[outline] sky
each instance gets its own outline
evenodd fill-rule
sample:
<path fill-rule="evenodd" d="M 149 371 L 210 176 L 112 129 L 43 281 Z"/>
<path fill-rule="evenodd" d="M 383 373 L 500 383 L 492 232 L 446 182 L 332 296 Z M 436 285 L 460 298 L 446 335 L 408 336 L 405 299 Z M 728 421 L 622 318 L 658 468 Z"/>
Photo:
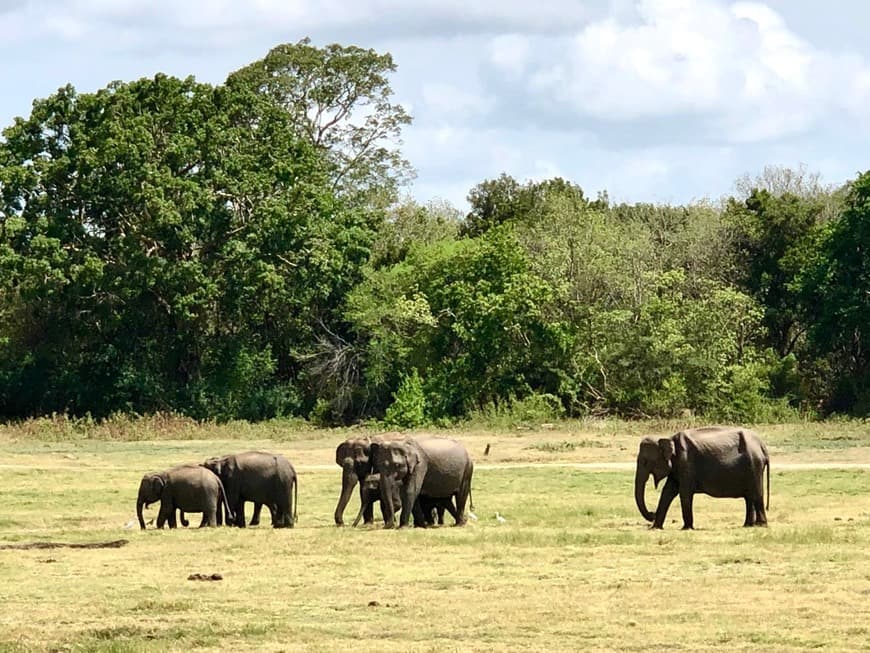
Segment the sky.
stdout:
<path fill-rule="evenodd" d="M 403 133 L 402 151 L 418 173 L 408 192 L 419 201 L 446 200 L 464 209 L 468 190 L 504 172 L 523 182 L 560 176 L 580 185 L 590 197 L 605 190 L 613 201 L 673 203 L 714 200 L 732 192 L 739 176 L 760 174 L 765 165 L 804 166 L 828 183 L 842 183 L 870 167 L 870 41 L 862 32 L 870 20 L 870 4 L 864 0 L 765 0 L 753 3 L 715 0 L 289 0 L 0 0 L 0 129 L 29 114 L 32 102 L 70 82 L 79 92 L 95 91 L 113 81 L 150 77 L 159 72 L 219 84 L 232 72 L 263 57 L 273 46 L 310 37 L 314 45 L 351 44 L 391 53 L 398 68 L 391 81 L 395 96 L 415 118 Z"/>

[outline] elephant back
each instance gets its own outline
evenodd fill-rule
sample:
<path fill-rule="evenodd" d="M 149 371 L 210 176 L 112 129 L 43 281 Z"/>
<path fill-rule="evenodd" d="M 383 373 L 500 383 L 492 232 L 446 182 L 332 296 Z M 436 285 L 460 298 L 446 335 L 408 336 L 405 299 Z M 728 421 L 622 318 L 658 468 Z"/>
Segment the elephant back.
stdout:
<path fill-rule="evenodd" d="M 463 444 L 453 439 L 432 437 L 418 439 L 416 443 L 424 454 L 427 461 L 428 468 L 421 492 L 432 497 L 445 497 L 459 491 L 464 481 L 467 481 L 473 467 L 469 453 Z"/>

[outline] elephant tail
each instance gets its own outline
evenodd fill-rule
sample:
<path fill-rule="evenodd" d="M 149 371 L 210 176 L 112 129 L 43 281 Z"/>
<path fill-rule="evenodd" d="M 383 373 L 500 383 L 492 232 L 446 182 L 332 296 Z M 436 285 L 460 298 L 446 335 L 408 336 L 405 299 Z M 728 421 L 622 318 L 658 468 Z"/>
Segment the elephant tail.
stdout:
<path fill-rule="evenodd" d="M 766 460 L 767 476 L 767 497 L 766 510 L 769 510 L 770 506 L 770 463 L 769 458 Z"/>
<path fill-rule="evenodd" d="M 298 520 L 298 479 L 294 473 L 294 477 L 292 482 L 293 486 L 293 492 L 294 496 L 293 501 L 293 519 L 295 524 Z"/>
<path fill-rule="evenodd" d="M 225 489 L 225 488 L 220 477 L 216 475 L 219 488 L 219 495 L 218 510 L 220 510 L 220 501 L 222 500 L 224 504 L 228 521 L 227 526 L 235 522 L 235 516 L 231 509 Z"/>

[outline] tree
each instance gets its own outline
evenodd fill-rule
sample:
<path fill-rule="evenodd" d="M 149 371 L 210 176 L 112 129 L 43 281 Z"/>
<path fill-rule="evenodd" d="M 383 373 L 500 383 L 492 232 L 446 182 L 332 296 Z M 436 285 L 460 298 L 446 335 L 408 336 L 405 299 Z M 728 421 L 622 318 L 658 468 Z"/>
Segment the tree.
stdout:
<path fill-rule="evenodd" d="M 462 233 L 467 236 L 475 236 L 484 233 L 489 229 L 505 223 L 522 221 L 532 222 L 539 218 L 548 203 L 559 197 L 561 201 L 570 203 L 574 210 L 579 210 L 588 205 L 600 207 L 606 203 L 606 198 L 593 203 L 587 201 L 581 188 L 561 178 L 555 178 L 539 182 L 528 182 L 522 185 L 512 177 L 503 173 L 496 179 L 483 181 L 470 190 L 468 199 L 471 209 L 466 218 Z"/>
<path fill-rule="evenodd" d="M 849 184 L 844 207 L 839 220 L 828 224 L 818 231 L 817 247 L 808 249 L 814 257 L 796 283 L 802 293 L 807 313 L 812 321 L 811 339 L 818 351 L 829 356 L 835 380 L 826 404 L 829 410 L 870 414 L 870 312 L 870 172 L 865 172 Z"/>
<path fill-rule="evenodd" d="M 802 197 L 789 193 L 774 195 L 767 190 L 756 189 L 741 203 L 731 199 L 726 207 L 725 220 L 731 231 L 732 258 L 735 263 L 733 277 L 738 286 L 750 294 L 764 307 L 765 315 L 764 323 L 769 335 L 769 343 L 781 357 L 793 352 L 807 326 L 801 322 L 797 296 L 794 290 L 794 280 L 805 264 L 800 255 L 816 226 L 821 224 L 825 203 L 818 198 Z"/>
<path fill-rule="evenodd" d="M 318 49 L 306 38 L 296 43 L 276 46 L 263 58 L 231 74 L 227 80 L 227 86 L 244 88 L 268 98 L 287 111 L 296 134 L 322 152 L 329 163 L 329 176 L 334 191 L 368 205 L 384 207 L 397 200 L 397 188 L 412 176 L 410 164 L 402 158 L 398 148 L 402 127 L 411 123 L 411 118 L 402 105 L 394 102 L 388 76 L 397 69 L 390 54 L 379 54 L 371 49 L 333 44 Z"/>
<path fill-rule="evenodd" d="M 57 411 L 103 415 L 117 410 L 150 411 L 169 408 L 202 417 L 261 417 L 301 410 L 298 351 L 311 346 L 316 325 L 333 320 L 347 290 L 356 284 L 375 232 L 367 213 L 347 209 L 330 191 L 329 166 L 315 147 L 296 136 L 289 114 L 261 96 L 239 87 L 217 87 L 160 75 L 130 83 L 115 83 L 97 93 L 80 95 L 70 86 L 35 104 L 32 115 L 6 130 L 0 152 L 0 279 L 0 296 L 17 318 L 0 328 L 6 346 L 0 350 L 1 411 L 7 415 Z"/>

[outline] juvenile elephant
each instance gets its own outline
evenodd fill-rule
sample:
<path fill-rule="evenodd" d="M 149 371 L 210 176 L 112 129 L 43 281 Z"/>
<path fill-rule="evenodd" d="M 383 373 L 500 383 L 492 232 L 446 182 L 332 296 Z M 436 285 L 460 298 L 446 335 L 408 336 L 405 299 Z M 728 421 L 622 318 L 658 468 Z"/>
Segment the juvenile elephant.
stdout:
<path fill-rule="evenodd" d="M 388 434 L 371 437 L 359 438 L 350 438 L 339 444 L 336 450 L 336 464 L 342 468 L 342 490 L 334 514 L 335 524 L 339 526 L 343 525 L 343 514 L 357 484 L 360 483 L 360 497 L 364 522 L 368 524 L 373 523 L 373 502 L 367 502 L 364 496 L 365 492 L 362 483 L 372 472 L 371 444 L 394 440 L 404 440 L 404 436 L 397 434 Z"/>
<path fill-rule="evenodd" d="M 257 504 L 266 505 L 272 514 L 272 524 L 274 528 L 293 527 L 297 518 L 298 488 L 297 476 L 294 468 L 284 456 L 265 452 L 250 451 L 207 459 L 202 465 L 219 476 L 226 490 L 228 506 L 235 517 L 234 523 L 240 527 L 245 527 L 244 502 L 250 501 L 255 503 L 255 517 L 250 523 L 254 524 L 258 521 L 259 511 Z"/>
<path fill-rule="evenodd" d="M 210 471 L 198 465 L 182 465 L 168 470 L 144 475 L 140 483 L 137 500 L 137 515 L 141 529 L 146 529 L 142 510 L 152 503 L 160 501 L 160 507 L 157 519 L 157 528 L 163 528 L 164 523 L 168 523 L 170 528 L 176 528 L 176 510 L 181 511 L 181 521 L 186 526 L 185 512 L 203 512 L 202 526 L 217 526 L 222 524 L 223 507 L 227 502 L 226 491 L 219 477 Z"/>
<path fill-rule="evenodd" d="M 646 520 L 652 522 L 652 527 L 662 529 L 671 501 L 679 494 L 683 519 L 683 529 L 693 529 L 693 497 L 697 492 L 716 497 L 744 498 L 746 507 L 745 526 L 766 526 L 767 522 L 764 494 L 764 473 L 766 468 L 768 504 L 770 493 L 770 462 L 766 446 L 756 433 L 744 428 L 715 426 L 682 431 L 669 438 L 654 439 L 645 437 L 640 444 L 635 475 L 635 497 L 638 509 Z M 654 514 L 646 509 L 644 493 L 646 482 L 652 474 L 656 488 L 662 479 L 667 479 Z"/>
<path fill-rule="evenodd" d="M 415 517 L 415 526 L 426 527 L 436 524 L 444 525 L 443 517 L 446 509 L 456 520 L 457 514 L 451 498 L 434 499 L 421 494 L 417 501 L 422 521 L 418 521 Z M 379 474 L 371 474 L 360 483 L 361 506 L 352 526 L 357 526 L 365 511 L 375 504 L 384 502 L 381 494 Z M 392 509 L 394 513 L 401 505 L 398 485 L 394 485 L 392 500 Z M 419 511 L 415 510 L 415 516 Z"/>
<path fill-rule="evenodd" d="M 454 498 L 456 503 L 456 525 L 465 525 L 465 507 L 470 495 L 473 472 L 473 464 L 464 445 L 455 440 L 444 438 L 426 438 L 371 443 L 371 456 L 375 471 L 380 474 L 381 496 L 392 496 L 395 486 L 399 487 L 401 503 L 400 527 L 409 526 L 412 511 L 416 522 L 422 524 L 426 521 L 418 500 L 421 495 L 437 501 Z M 393 528 L 393 507 L 388 503 L 381 508 L 387 508 L 384 515 L 386 528 Z"/>
<path fill-rule="evenodd" d="M 356 527 L 366 511 L 371 514 L 373 505 L 380 502 L 382 514 L 384 510 L 380 486 L 380 474 L 369 474 L 360 484 L 361 505 L 358 513 L 352 525 Z M 400 505 L 401 501 L 397 486 L 391 498 L 393 507 Z"/>
<path fill-rule="evenodd" d="M 419 507 L 424 519 L 422 526 L 428 526 L 436 524 L 440 525 L 444 525 L 444 514 L 446 510 L 454 519 L 458 521 L 458 514 L 453 503 L 452 497 L 440 498 L 434 498 L 421 494 L 418 498 Z"/>

